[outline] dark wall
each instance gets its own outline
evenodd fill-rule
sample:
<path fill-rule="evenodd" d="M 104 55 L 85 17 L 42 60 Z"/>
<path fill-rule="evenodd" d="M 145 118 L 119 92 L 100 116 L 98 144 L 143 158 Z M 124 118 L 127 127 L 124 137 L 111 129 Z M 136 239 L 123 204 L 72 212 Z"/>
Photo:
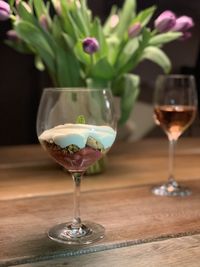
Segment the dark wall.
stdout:
<path fill-rule="evenodd" d="M 24 144 L 37 142 L 35 128 L 37 109 L 42 89 L 49 84 L 49 82 L 45 75 L 38 72 L 34 67 L 33 57 L 29 55 L 23 55 L 18 53 L 6 46 L 3 42 L 6 32 L 10 26 L 8 22 L 4 22 L 0 24 L 0 57 L 1 61 L 0 68 L 0 119 L 1 123 L 0 140 L 0 145 Z M 149 6 L 155 4 L 159 7 L 157 12 L 167 9 L 173 10 L 179 14 L 185 14 L 193 16 L 197 22 L 197 26 L 192 39 L 184 44 L 172 44 L 167 47 L 166 50 L 174 62 L 174 68 L 176 72 L 180 72 L 181 66 L 195 67 L 196 61 L 196 57 L 198 53 L 199 37 L 199 25 L 200 0 L 195 0 L 190 1 L 184 0 L 170 0 L 166 1 L 160 0 L 150 0 L 148 1 L 138 0 L 138 10 Z M 136 71 L 141 74 L 144 88 L 141 88 L 141 97 L 147 101 L 151 101 L 151 90 L 145 88 L 152 88 L 153 86 L 154 79 L 160 70 L 159 68 L 150 63 L 141 64 Z M 123 0 L 113 1 L 115 0 L 106 0 L 98 1 L 90 0 L 89 4 L 92 10 L 103 19 L 107 16 L 113 3 L 122 6 Z"/>

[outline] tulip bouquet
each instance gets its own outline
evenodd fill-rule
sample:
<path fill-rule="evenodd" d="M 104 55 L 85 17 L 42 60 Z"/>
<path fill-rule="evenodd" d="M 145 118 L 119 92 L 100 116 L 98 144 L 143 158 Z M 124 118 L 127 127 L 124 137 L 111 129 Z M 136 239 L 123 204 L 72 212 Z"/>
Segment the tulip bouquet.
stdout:
<path fill-rule="evenodd" d="M 6 43 L 20 52 L 35 54 L 35 65 L 40 70 L 46 69 L 56 87 L 86 87 L 101 88 L 110 87 L 114 96 L 119 96 L 121 99 L 121 114 L 120 123 L 124 123 L 128 118 L 139 91 L 139 77 L 133 74 L 134 68 L 142 61 L 146 59 L 153 61 L 157 64 L 167 73 L 170 71 L 171 65 L 169 58 L 162 50 L 163 45 L 176 39 L 187 39 L 190 35 L 189 29 L 193 26 L 193 22 L 190 17 L 184 16 L 177 18 L 173 12 L 169 11 L 163 12 L 160 16 L 155 19 L 152 29 L 147 25 L 156 11 L 155 5 L 138 13 L 136 13 L 136 0 L 125 0 L 122 8 L 112 7 L 110 15 L 103 24 L 98 17 L 93 17 L 86 0 L 49 0 L 45 1 L 39 0 L 8 0 L 8 3 L 2 0 L 0 0 L 0 20 L 10 19 L 12 23 L 12 30 L 8 31 Z"/>

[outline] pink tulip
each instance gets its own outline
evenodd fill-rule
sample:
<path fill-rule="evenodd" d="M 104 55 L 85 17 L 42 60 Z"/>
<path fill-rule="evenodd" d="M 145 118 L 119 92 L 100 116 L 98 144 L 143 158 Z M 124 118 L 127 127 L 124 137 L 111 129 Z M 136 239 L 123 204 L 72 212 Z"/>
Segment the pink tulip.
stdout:
<path fill-rule="evenodd" d="M 3 21 L 9 19 L 10 15 L 10 8 L 9 4 L 2 0 L 0 0 L 0 21 Z"/>
<path fill-rule="evenodd" d="M 184 32 L 188 31 L 190 28 L 194 26 L 194 23 L 191 17 L 186 16 L 182 16 L 176 19 L 175 27 L 174 25 L 173 30 L 173 31 L 177 31 Z"/>
<path fill-rule="evenodd" d="M 139 35 L 141 31 L 142 28 L 141 23 L 137 22 L 136 23 L 129 27 L 128 34 L 130 38 L 133 38 Z"/>
<path fill-rule="evenodd" d="M 160 16 L 156 19 L 154 24 L 156 29 L 157 29 L 157 31 L 162 33 L 170 31 L 175 25 L 176 23 L 176 17 L 174 13 L 168 10 L 160 14 Z"/>

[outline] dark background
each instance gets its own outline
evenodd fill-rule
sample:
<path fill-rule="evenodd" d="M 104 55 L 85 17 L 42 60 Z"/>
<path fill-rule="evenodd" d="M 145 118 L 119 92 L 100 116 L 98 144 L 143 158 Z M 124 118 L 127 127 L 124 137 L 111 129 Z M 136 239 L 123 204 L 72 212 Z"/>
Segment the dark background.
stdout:
<path fill-rule="evenodd" d="M 42 90 L 44 87 L 49 85 L 49 81 L 46 75 L 37 71 L 34 67 L 33 61 L 33 57 L 29 55 L 23 55 L 18 53 L 6 46 L 3 42 L 6 32 L 10 27 L 9 22 L 1 22 L 0 27 L 0 95 L 0 145 L 7 145 L 28 144 L 37 142 L 35 129 L 37 109 Z M 173 73 L 192 73 L 196 75 L 197 81 L 197 86 L 199 89 L 199 82 L 200 62 L 199 58 L 200 10 L 200 0 L 152 0 L 146 1 L 142 0 L 138 0 L 138 10 L 148 7 L 154 4 L 158 7 L 156 15 L 165 10 L 169 9 L 173 11 L 178 15 L 186 14 L 194 18 L 195 26 L 192 32 L 192 38 L 184 42 L 178 41 L 171 43 L 165 47 L 165 50 L 172 61 L 173 65 Z M 159 67 L 149 62 L 144 62 L 137 68 L 136 72 L 141 75 L 142 83 L 141 87 L 140 100 L 151 103 L 152 95 L 154 86 L 154 82 L 157 75 L 162 72 Z M 109 13 L 110 7 L 114 4 L 121 6 L 124 2 L 121 0 L 117 1 L 109 0 L 94 1 L 90 0 L 89 5 L 95 14 L 100 16 L 103 21 Z M 198 135 L 200 131 L 198 122 L 195 127 L 193 125 L 192 135 Z"/>

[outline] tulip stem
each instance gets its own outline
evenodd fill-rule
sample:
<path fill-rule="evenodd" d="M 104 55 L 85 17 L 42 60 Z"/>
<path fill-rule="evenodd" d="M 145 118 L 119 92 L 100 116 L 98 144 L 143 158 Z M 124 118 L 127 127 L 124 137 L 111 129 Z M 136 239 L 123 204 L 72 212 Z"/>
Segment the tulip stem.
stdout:
<path fill-rule="evenodd" d="M 92 54 L 90 56 L 90 63 L 86 68 L 86 77 L 89 77 L 90 75 L 90 73 L 94 65 L 94 58 Z"/>
<path fill-rule="evenodd" d="M 91 53 L 90 57 L 91 63 L 91 69 L 93 67 L 94 63 L 94 57 Z"/>

